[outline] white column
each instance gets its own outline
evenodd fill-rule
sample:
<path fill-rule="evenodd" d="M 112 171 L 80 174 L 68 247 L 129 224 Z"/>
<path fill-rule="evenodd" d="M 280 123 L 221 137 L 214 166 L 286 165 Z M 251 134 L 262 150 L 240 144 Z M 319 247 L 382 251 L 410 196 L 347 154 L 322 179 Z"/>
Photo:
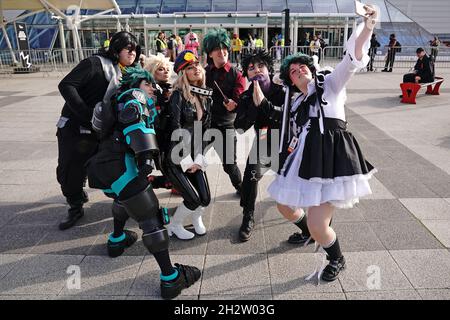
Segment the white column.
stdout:
<path fill-rule="evenodd" d="M 345 46 L 347 42 L 348 34 L 349 24 L 348 17 L 345 18 L 344 34 L 343 45 Z"/>
<path fill-rule="evenodd" d="M 293 42 L 292 44 L 294 49 L 293 52 L 296 53 L 297 53 L 298 36 L 298 30 L 299 24 L 297 19 L 295 19 L 294 24 L 294 35 Z"/>
<path fill-rule="evenodd" d="M 67 58 L 67 53 L 65 39 L 64 27 L 61 19 L 58 20 L 60 44 L 60 45 L 62 52 L 63 63 L 66 64 L 68 63 Z"/>

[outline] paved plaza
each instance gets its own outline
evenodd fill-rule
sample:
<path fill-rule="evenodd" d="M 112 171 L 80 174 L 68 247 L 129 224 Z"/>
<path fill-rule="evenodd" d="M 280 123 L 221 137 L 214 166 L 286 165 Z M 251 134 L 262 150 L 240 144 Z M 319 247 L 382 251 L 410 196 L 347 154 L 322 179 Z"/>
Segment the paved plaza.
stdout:
<path fill-rule="evenodd" d="M 302 249 L 285 241 L 297 228 L 284 221 L 265 191 L 274 175 L 266 175 L 261 182 L 256 215 L 256 230 L 249 242 L 239 243 L 237 232 L 241 222 L 241 209 L 233 187 L 220 166 L 212 163 L 207 170 L 213 199 L 204 218 L 208 233 L 189 241 L 171 240 L 170 247 L 173 262 L 195 265 L 202 270 L 202 278 L 178 298 L 191 300 L 218 299 L 300 299 L 450 299 L 450 69 L 436 70 L 445 79 L 439 96 L 425 96 L 423 89 L 419 94 L 416 105 L 406 105 L 399 102 L 401 71 L 390 73 L 357 73 L 348 85 L 347 120 L 366 157 L 379 171 L 371 181 L 373 195 L 362 199 L 354 209 L 337 211 L 333 224 L 347 260 L 347 268 L 336 282 L 318 284 L 304 279 L 314 270 L 316 258 L 312 245 Z M 59 221 L 66 216 L 66 206 L 56 179 L 57 152 L 56 123 L 64 101 L 56 89 L 62 74 L 0 76 L 0 299 L 159 299 L 159 268 L 140 240 L 120 257 L 112 260 L 106 253 L 107 236 L 112 231 L 111 202 L 98 190 L 88 190 L 91 201 L 87 204 L 84 217 L 74 228 L 64 231 L 58 229 Z M 171 195 L 168 190 L 156 190 L 161 205 L 174 208 L 182 201 L 181 197 Z M 238 138 L 240 168 L 244 167 L 250 132 Z M 70 286 L 73 266 L 79 266 L 81 278 L 79 289 Z M 129 220 L 128 227 L 140 234 L 137 224 Z M 213 163 L 217 156 L 211 151 L 208 156 Z"/>

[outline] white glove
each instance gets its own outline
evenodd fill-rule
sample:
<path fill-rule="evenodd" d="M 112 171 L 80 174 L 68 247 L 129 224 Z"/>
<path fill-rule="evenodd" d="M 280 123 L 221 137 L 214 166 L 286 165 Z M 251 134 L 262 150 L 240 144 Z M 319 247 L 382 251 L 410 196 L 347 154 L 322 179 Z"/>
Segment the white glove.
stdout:
<path fill-rule="evenodd" d="M 373 30 L 375 26 L 379 20 L 380 15 L 380 11 L 379 6 L 367 4 L 369 5 L 365 5 L 366 11 L 365 24 L 368 29 Z"/>

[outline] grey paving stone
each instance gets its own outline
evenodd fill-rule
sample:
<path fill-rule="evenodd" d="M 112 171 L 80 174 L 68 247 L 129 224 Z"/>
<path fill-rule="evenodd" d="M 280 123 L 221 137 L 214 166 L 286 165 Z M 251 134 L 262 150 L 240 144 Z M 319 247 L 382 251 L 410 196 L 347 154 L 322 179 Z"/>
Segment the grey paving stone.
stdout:
<path fill-rule="evenodd" d="M 422 222 L 429 231 L 442 243 L 445 247 L 450 248 L 450 220 L 422 220 Z"/>
<path fill-rule="evenodd" d="M 238 233 L 242 220 L 242 208 L 240 207 L 238 202 L 217 202 L 213 204 L 212 213 L 212 227 L 208 233 L 208 240 L 207 253 L 208 255 L 239 254 L 264 253 L 266 249 L 265 247 L 262 220 L 260 212 L 255 212 L 255 228 L 249 241 L 241 243 L 238 237 Z"/>
<path fill-rule="evenodd" d="M 68 255 L 86 255 L 90 253 L 91 248 L 104 229 L 104 225 L 87 225 L 89 226 L 79 227 L 75 226 L 67 230 L 61 231 L 55 228 L 51 231 L 37 244 L 32 249 L 29 253 Z"/>
<path fill-rule="evenodd" d="M 68 289 L 66 286 L 60 294 L 65 295 L 91 296 L 102 295 L 120 296 L 124 295 L 128 295 L 140 268 L 144 257 L 140 256 L 133 257 L 129 256 L 121 256 L 113 259 L 108 257 L 96 256 L 87 256 L 80 265 L 81 277 L 81 282 L 80 289 Z"/>
<path fill-rule="evenodd" d="M 45 237 L 47 233 L 51 231 L 51 227 L 43 225 L 39 226 L 26 225 L 24 226 L 3 226 L 0 231 L 0 253 L 29 253 L 34 246 L 43 238 Z"/>
<path fill-rule="evenodd" d="M 0 254 L 0 279 L 1 279 L 5 276 L 23 260 L 30 256 L 31 255 L 19 254 Z"/>
<path fill-rule="evenodd" d="M 433 249 L 435 250 L 413 250 L 389 251 L 400 268 L 412 284 L 417 289 L 433 289 L 450 288 L 450 273 L 447 271 L 450 270 L 450 252 L 447 250 Z"/>
<path fill-rule="evenodd" d="M 11 225 L 19 226 L 17 225 L 41 225 L 56 226 L 62 218 L 62 215 L 67 213 L 67 206 L 63 204 L 35 203 L 34 204 L 18 205 L 9 209 L 16 211 L 14 218 L 8 223 L 9 227 Z"/>
<path fill-rule="evenodd" d="M 372 190 L 372 194 L 368 195 L 363 198 L 364 200 L 371 199 L 393 199 L 395 198 L 389 190 L 377 179 L 376 178 L 376 174 L 370 180 L 370 186 Z"/>
<path fill-rule="evenodd" d="M 370 252 L 355 252 L 345 253 L 346 263 L 346 271 L 339 278 L 345 292 L 358 291 L 390 291 L 406 289 L 413 289 L 409 282 L 390 255 L 388 251 L 374 251 Z"/>
<path fill-rule="evenodd" d="M 148 296 L 160 298 L 160 269 L 155 259 L 151 256 L 147 256 L 144 260 L 129 293 L 129 296 Z M 177 263 L 194 266 L 201 270 L 204 273 L 203 269 L 205 257 L 198 255 L 194 256 L 188 255 L 171 255 L 171 259 L 172 263 Z M 190 287 L 182 291 L 181 296 L 199 296 L 202 279 L 201 277 L 197 282 Z M 202 277 L 204 277 L 203 273 Z"/>
<path fill-rule="evenodd" d="M 271 295 L 271 286 L 267 258 L 266 254 L 253 254 L 251 255 L 207 255 L 206 259 L 201 288 L 201 295 L 221 295 L 225 294 L 230 295 Z"/>
<path fill-rule="evenodd" d="M 126 300 L 164 300 L 159 296 L 128 296 L 127 295 Z M 185 301 L 195 300 L 199 300 L 197 295 L 194 296 L 180 295 L 173 299 L 174 300 L 180 301 L 187 300 Z"/>
<path fill-rule="evenodd" d="M 424 301 L 425 300 L 450 300 L 450 289 L 419 289 L 417 291 Z"/>
<path fill-rule="evenodd" d="M 431 249 L 442 248 L 442 246 L 430 232 L 418 221 L 387 221 L 381 222 L 370 222 L 369 225 L 376 234 L 386 248 L 386 249 L 391 250 L 418 249 Z"/>
<path fill-rule="evenodd" d="M 66 284 L 70 276 L 67 272 L 69 266 L 75 265 L 79 265 L 84 257 L 78 256 L 39 255 L 27 256 L 9 273 L 0 281 L 0 292 L 7 295 L 24 294 L 34 295 L 38 294 L 47 295 L 51 295 L 58 294 Z"/>
<path fill-rule="evenodd" d="M 298 300 L 302 301 L 315 300 L 346 300 L 346 297 L 344 293 L 312 293 L 308 294 L 275 294 L 274 296 L 274 300 Z"/>
<path fill-rule="evenodd" d="M 353 208 L 349 209 L 337 209 L 333 217 L 333 221 L 336 223 L 347 222 L 360 222 L 365 221 L 365 218 L 361 208 L 360 203 L 356 204 Z"/>
<path fill-rule="evenodd" d="M 324 254 L 304 253 L 299 254 L 269 255 L 269 267 L 273 294 L 290 294 L 333 293 L 343 293 L 342 288 L 339 281 L 328 283 L 321 281 L 320 285 L 317 285 L 317 277 L 309 281 L 305 280 L 314 270 L 319 258 L 321 263 L 325 255 Z"/>
<path fill-rule="evenodd" d="M 380 240 L 371 228 L 369 224 L 365 222 L 345 223 L 336 223 L 332 222 L 332 227 L 335 231 L 338 237 L 339 237 L 339 241 L 342 251 L 346 252 L 365 251 L 373 251 L 384 250 L 384 246 Z"/>
<path fill-rule="evenodd" d="M 1 211 L 0 218 L 0 228 L 4 225 L 6 224 L 14 218 L 18 210 L 18 206 L 21 206 L 21 204 L 17 203 L 4 202 L 0 202 L 0 213 Z"/>
<path fill-rule="evenodd" d="M 29 295 L 23 294 L 25 295 L 0 295 L 0 301 L 3 300 L 55 300 L 57 296 L 55 295 Z"/>
<path fill-rule="evenodd" d="M 415 219 L 406 208 L 396 199 L 384 199 L 382 200 L 361 200 L 358 207 L 364 215 L 366 221 L 410 221 Z"/>
<path fill-rule="evenodd" d="M 26 100 L 33 98 L 33 96 L 7 96 L 1 99 L 0 100 L 0 108 L 3 107 L 13 104 L 17 103 L 21 103 L 25 101 Z"/>
<path fill-rule="evenodd" d="M 397 290 L 395 291 L 381 291 L 359 292 L 346 292 L 347 300 L 422 300 L 419 294 L 414 290 Z"/>
<path fill-rule="evenodd" d="M 430 199 L 422 198 L 411 199 L 407 198 L 402 198 L 398 200 L 418 219 L 423 220 L 450 220 L 450 203 L 441 198 L 428 198 Z"/>
<path fill-rule="evenodd" d="M 79 295 L 81 296 L 73 295 L 59 295 L 54 298 L 54 300 L 116 300 L 126 300 L 128 296 L 124 295 L 113 295 L 109 296 L 95 295 Z"/>
<path fill-rule="evenodd" d="M 200 295 L 200 299 L 198 300 L 227 300 L 231 301 L 240 300 L 250 300 L 254 301 L 267 300 L 272 300 L 272 296 L 270 295 L 250 295 L 247 294 L 243 295 Z"/>

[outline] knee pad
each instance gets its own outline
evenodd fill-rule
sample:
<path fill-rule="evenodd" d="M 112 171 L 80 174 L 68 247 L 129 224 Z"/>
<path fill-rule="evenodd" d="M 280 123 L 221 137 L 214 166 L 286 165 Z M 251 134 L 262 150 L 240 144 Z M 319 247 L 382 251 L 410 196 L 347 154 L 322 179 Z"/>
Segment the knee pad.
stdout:
<path fill-rule="evenodd" d="M 121 200 L 122 205 L 124 206 L 129 216 L 135 220 L 140 223 L 144 221 L 158 216 L 159 206 L 158 199 L 149 185 L 145 190 L 130 198 L 125 200 Z"/>
<path fill-rule="evenodd" d="M 119 221 L 126 221 L 128 220 L 129 216 L 125 208 L 122 204 L 117 201 L 114 201 L 112 205 L 112 212 L 113 218 Z"/>
<path fill-rule="evenodd" d="M 151 254 L 166 250 L 169 248 L 169 236 L 167 231 L 165 228 L 161 227 L 162 228 L 155 229 L 151 232 L 147 233 L 144 232 L 142 238 L 144 246 L 145 246 Z"/>

